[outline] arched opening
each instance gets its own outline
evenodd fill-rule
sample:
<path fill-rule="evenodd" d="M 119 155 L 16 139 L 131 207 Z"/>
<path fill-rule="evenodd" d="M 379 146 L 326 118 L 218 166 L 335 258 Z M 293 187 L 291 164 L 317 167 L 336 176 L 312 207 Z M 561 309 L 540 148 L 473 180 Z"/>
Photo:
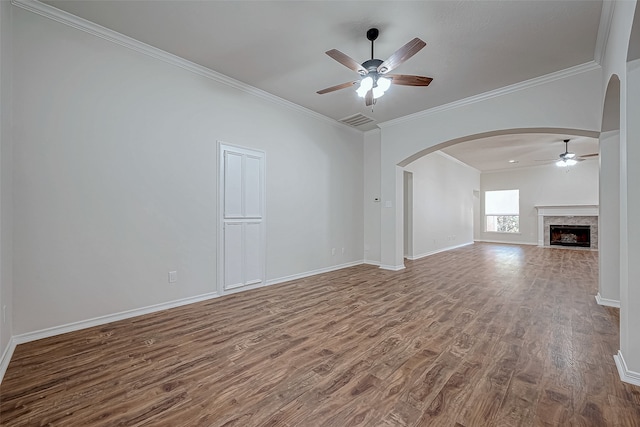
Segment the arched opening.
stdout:
<path fill-rule="evenodd" d="M 599 195 L 599 288 L 595 299 L 602 305 L 620 307 L 620 81 L 617 75 L 612 75 L 608 84 L 603 108 L 602 129 L 600 140 Z"/>
<path fill-rule="evenodd" d="M 505 129 L 464 136 L 442 142 L 419 151 L 409 156 L 397 164 L 402 167 L 430 153 L 461 143 L 478 140 L 486 138 L 509 135 L 530 134 L 551 134 L 579 136 L 597 138 L 599 134 L 596 132 L 586 130 L 563 128 L 519 128 L 515 129 Z"/>
<path fill-rule="evenodd" d="M 403 219 L 412 218 L 413 234 L 407 249 L 407 226 L 404 226 L 405 258 L 413 259 L 478 241 L 490 241 L 521 244 L 544 245 L 544 238 L 541 234 L 536 205 L 596 205 L 598 193 L 598 132 L 576 129 L 542 128 L 508 129 L 456 138 L 422 150 L 404 159 L 398 166 L 411 173 L 413 189 L 405 187 L 403 193 L 407 198 L 407 191 L 412 191 L 410 213 L 404 212 Z M 516 182 L 521 195 L 518 230 L 511 233 L 487 232 L 487 219 L 484 215 L 484 190 L 508 190 L 509 184 Z M 451 149 L 458 147 L 468 147 L 478 145 L 483 156 L 491 156 L 490 150 L 502 157 L 503 169 L 488 172 L 493 177 L 484 184 L 484 172 L 471 166 Z M 572 150 L 580 155 L 589 154 L 593 155 L 573 168 L 558 168 L 555 164 L 565 147 L 562 141 L 566 138 L 583 143 Z M 508 161 L 512 159 L 518 153 L 529 158 L 521 163 Z M 590 186 L 588 190 L 573 191 L 572 186 Z M 591 221 L 597 221 L 595 215 Z"/>

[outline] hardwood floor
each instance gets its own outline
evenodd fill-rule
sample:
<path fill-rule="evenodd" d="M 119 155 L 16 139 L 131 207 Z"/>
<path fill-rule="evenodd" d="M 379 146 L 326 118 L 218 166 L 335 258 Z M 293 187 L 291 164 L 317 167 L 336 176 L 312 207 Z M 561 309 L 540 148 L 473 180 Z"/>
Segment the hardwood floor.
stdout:
<path fill-rule="evenodd" d="M 620 382 L 612 356 L 618 351 L 618 310 L 597 306 L 597 252 L 502 245 L 476 244 L 407 263 L 402 272 L 388 272 L 372 266 L 359 266 L 79 331 L 18 346 L 0 388 L 0 418 L 2 425 L 111 426 L 155 425 L 178 426 L 561 426 L 640 426 L 640 388 Z"/>

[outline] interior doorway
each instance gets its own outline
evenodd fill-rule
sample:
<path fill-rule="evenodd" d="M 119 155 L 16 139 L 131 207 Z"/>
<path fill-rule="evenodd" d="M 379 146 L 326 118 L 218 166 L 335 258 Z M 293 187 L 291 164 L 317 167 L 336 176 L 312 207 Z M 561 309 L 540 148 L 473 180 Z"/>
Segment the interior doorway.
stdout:
<path fill-rule="evenodd" d="M 413 172 L 404 171 L 404 186 L 403 184 L 404 192 L 404 198 L 403 196 L 404 204 L 403 208 L 404 216 L 404 258 L 409 258 L 410 260 L 413 256 Z"/>

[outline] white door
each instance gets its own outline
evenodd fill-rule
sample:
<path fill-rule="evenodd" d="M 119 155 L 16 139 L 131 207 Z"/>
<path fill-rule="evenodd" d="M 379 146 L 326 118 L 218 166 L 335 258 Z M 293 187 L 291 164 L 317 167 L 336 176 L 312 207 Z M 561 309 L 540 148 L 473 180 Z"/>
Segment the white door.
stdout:
<path fill-rule="evenodd" d="M 220 219 L 218 261 L 220 292 L 251 285 L 258 285 L 264 283 L 265 269 L 265 179 L 265 153 L 263 152 L 219 143 L 220 173 L 219 179 L 220 199 Z"/>

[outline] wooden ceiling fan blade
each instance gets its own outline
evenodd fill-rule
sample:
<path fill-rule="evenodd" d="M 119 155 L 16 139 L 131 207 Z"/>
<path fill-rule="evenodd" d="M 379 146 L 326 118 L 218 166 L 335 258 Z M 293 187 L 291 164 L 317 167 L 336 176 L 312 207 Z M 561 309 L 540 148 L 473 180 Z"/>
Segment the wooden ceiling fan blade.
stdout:
<path fill-rule="evenodd" d="M 584 159 L 585 158 L 595 157 L 599 156 L 599 153 L 590 153 L 592 154 L 588 154 L 577 156 Z"/>
<path fill-rule="evenodd" d="M 403 46 L 394 53 L 377 68 L 378 73 L 385 74 L 394 69 L 410 58 L 427 45 L 425 42 L 418 38 L 415 38 Z"/>
<path fill-rule="evenodd" d="M 391 83 L 399 85 L 414 86 L 428 86 L 433 79 L 429 77 L 422 76 L 406 75 L 388 74 L 384 76 L 392 79 Z"/>
<path fill-rule="evenodd" d="M 356 81 L 351 81 L 353 82 L 348 82 L 330 87 L 317 91 L 317 94 L 324 94 L 335 91 L 350 87 L 357 83 Z"/>
<path fill-rule="evenodd" d="M 326 52 L 325 53 L 332 58 L 343 65 L 352 70 L 357 72 L 362 75 L 366 75 L 368 72 L 363 66 L 352 58 L 345 54 L 335 49 L 333 49 Z"/>
<path fill-rule="evenodd" d="M 365 97 L 365 104 L 366 106 L 370 106 L 374 104 L 373 91 L 372 89 L 368 91 Z"/>

